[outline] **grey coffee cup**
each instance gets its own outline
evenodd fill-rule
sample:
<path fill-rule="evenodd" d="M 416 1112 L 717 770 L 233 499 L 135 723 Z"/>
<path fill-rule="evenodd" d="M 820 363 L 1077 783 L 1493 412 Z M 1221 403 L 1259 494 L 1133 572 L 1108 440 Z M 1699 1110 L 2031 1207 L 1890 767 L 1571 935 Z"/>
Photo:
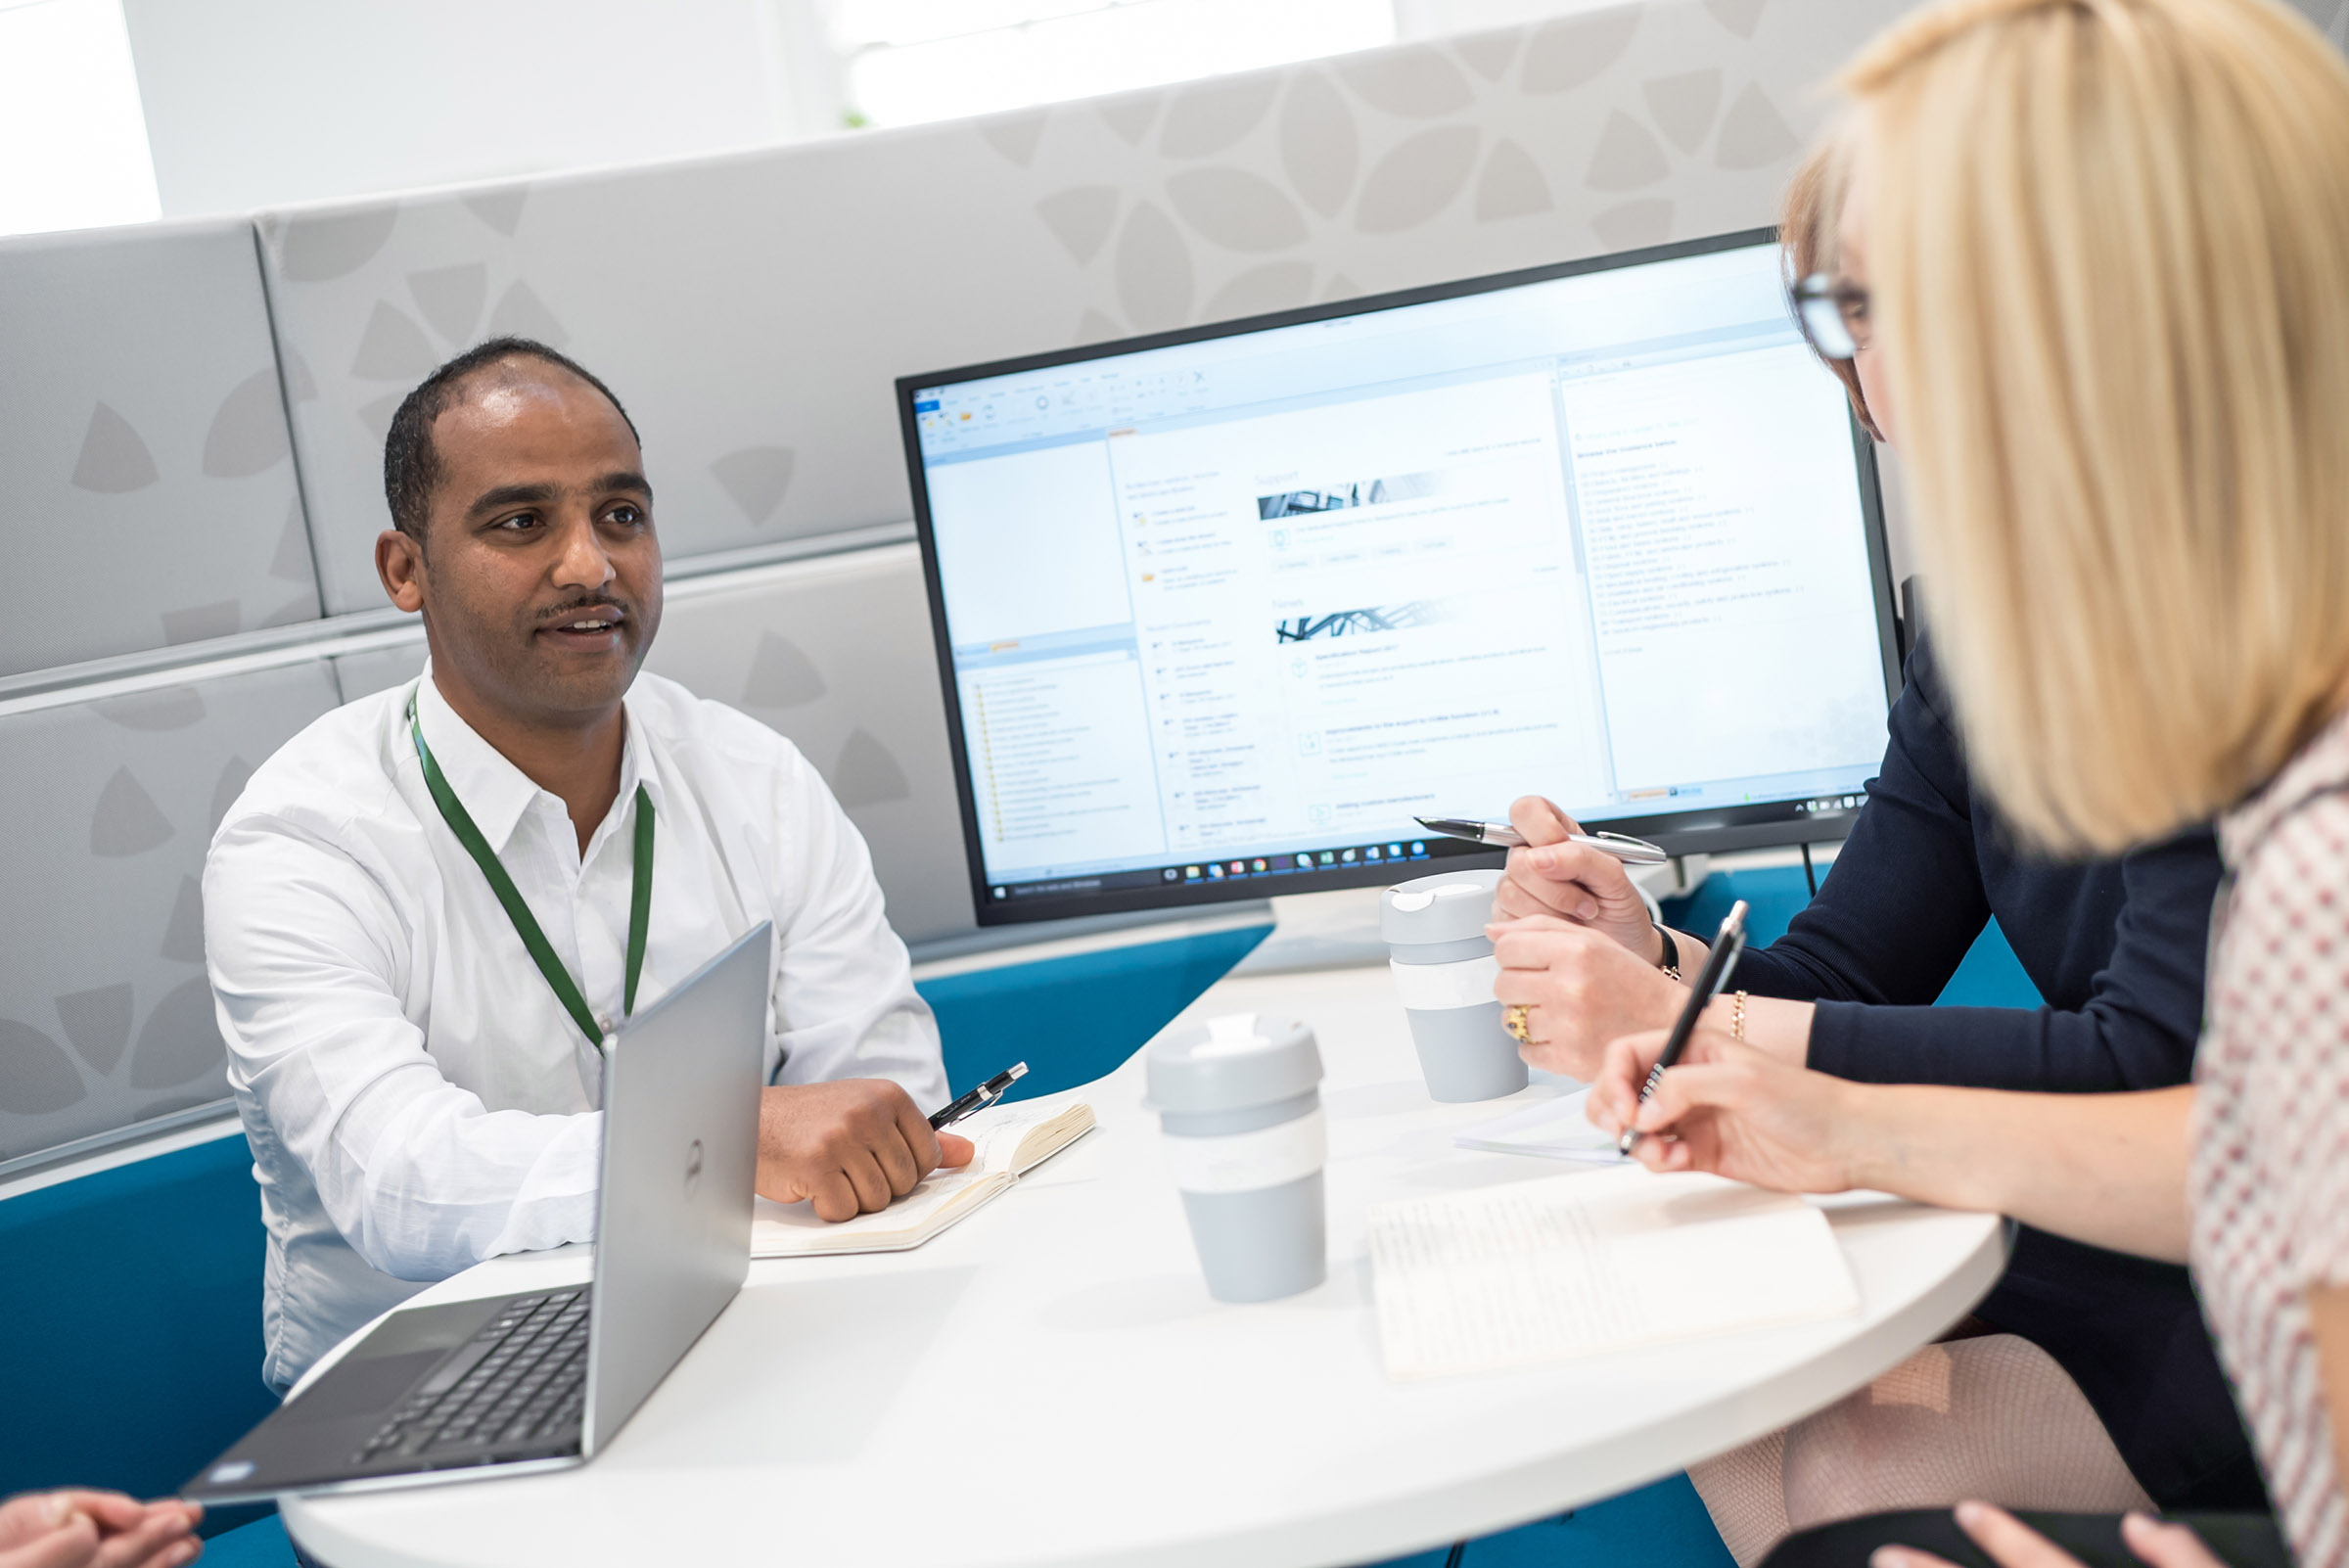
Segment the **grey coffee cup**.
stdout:
<path fill-rule="evenodd" d="M 1528 1086 L 1528 1067 L 1502 1024 L 1502 1006 L 1493 995 L 1498 966 L 1486 931 L 1501 870 L 1486 869 L 1434 874 L 1398 885 L 1381 896 L 1381 935 L 1390 946 L 1391 972 L 1405 1012 L 1428 1092 L 1437 1101 L 1459 1102 L 1500 1098 Z"/>
<path fill-rule="evenodd" d="M 1230 1014 L 1163 1038 L 1149 1046 L 1146 1063 L 1150 1101 L 1161 1117 L 1165 1145 L 1211 1296 L 1233 1303 L 1267 1301 L 1313 1288 L 1327 1277 L 1323 1173 L 1327 1141 L 1318 1091 L 1322 1071 L 1313 1032 L 1300 1020 Z"/>

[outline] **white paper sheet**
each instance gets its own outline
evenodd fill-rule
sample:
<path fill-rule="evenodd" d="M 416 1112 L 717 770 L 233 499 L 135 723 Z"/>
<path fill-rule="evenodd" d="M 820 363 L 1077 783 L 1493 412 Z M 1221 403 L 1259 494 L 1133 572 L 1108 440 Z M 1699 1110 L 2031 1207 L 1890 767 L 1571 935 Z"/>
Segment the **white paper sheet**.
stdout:
<path fill-rule="evenodd" d="M 1383 1205 L 1371 1213 L 1370 1252 L 1384 1359 L 1390 1377 L 1410 1379 L 1520 1366 L 1653 1343 L 1837 1315 L 1858 1310 L 1858 1291 L 1825 1216 L 1801 1200 L 1700 1175 L 1658 1176 L 1634 1168 L 1491 1186 L 1471 1192 Z"/>
<path fill-rule="evenodd" d="M 1464 1148 L 1605 1165 L 1627 1164 L 1614 1139 L 1589 1123 L 1587 1113 L 1589 1088 L 1581 1087 L 1566 1094 L 1524 1107 L 1498 1119 L 1465 1128 L 1453 1136 L 1454 1145 Z"/>

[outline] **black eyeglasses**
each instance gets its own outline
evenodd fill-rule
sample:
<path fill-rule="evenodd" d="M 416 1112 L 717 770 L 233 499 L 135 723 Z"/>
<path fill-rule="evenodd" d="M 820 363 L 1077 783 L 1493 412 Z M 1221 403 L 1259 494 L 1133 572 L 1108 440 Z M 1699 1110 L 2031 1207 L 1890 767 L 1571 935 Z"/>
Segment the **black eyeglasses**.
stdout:
<path fill-rule="evenodd" d="M 1846 279 L 1825 273 L 1815 273 L 1797 282 L 1790 291 L 1792 309 L 1799 327 L 1812 348 L 1826 360 L 1848 362 L 1868 346 L 1871 335 L 1868 290 Z"/>

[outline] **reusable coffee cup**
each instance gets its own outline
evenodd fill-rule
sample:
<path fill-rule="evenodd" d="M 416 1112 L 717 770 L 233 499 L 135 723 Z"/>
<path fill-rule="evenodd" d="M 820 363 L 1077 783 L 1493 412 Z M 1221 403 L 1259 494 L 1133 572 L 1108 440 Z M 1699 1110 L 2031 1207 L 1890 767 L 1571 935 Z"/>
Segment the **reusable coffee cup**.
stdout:
<path fill-rule="evenodd" d="M 1222 1016 L 1152 1043 L 1145 1065 L 1151 1104 L 1160 1114 L 1167 1151 L 1210 1293 L 1219 1300 L 1237 1303 L 1268 1301 L 1312 1288 L 1327 1277 L 1323 1168 L 1327 1134 L 1317 1087 L 1323 1071 L 1312 1028 L 1294 1019 L 1244 1014 Z"/>
<path fill-rule="evenodd" d="M 1406 1014 L 1428 1092 L 1437 1101 L 1459 1102 L 1503 1097 L 1527 1086 L 1530 1072 L 1502 1022 L 1503 1009 L 1493 993 L 1498 966 L 1485 929 L 1503 871 L 1489 869 L 1440 873 L 1411 880 L 1387 890 L 1381 900 L 1380 933 L 1390 946 L 1391 972 Z"/>

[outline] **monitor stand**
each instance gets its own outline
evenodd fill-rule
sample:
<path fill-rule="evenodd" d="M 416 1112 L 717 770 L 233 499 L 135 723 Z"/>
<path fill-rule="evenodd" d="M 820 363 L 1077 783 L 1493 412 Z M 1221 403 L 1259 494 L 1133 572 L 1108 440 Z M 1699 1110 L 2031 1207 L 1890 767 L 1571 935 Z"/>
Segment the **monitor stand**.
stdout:
<path fill-rule="evenodd" d="M 1380 889 L 1375 887 L 1271 898 L 1275 929 L 1235 967 L 1233 974 L 1267 974 L 1385 964 L 1389 954 L 1379 932 Z M 1631 868 L 1632 878 L 1653 903 L 1693 894 L 1710 873 L 1712 856 L 1701 853 L 1675 857 L 1660 866 Z"/>

